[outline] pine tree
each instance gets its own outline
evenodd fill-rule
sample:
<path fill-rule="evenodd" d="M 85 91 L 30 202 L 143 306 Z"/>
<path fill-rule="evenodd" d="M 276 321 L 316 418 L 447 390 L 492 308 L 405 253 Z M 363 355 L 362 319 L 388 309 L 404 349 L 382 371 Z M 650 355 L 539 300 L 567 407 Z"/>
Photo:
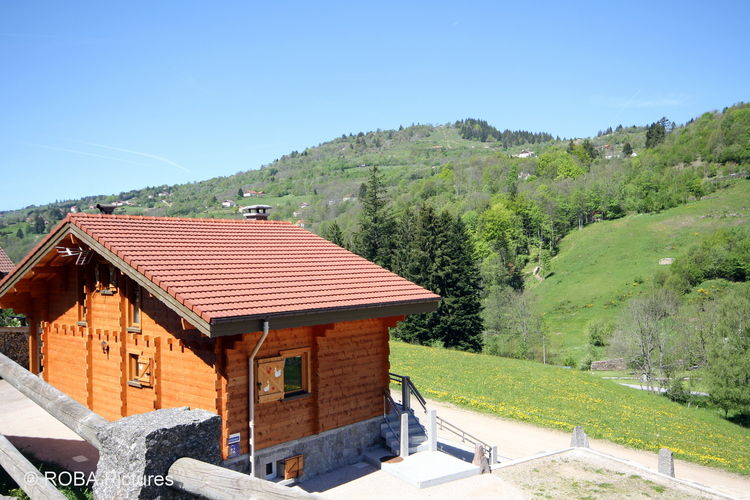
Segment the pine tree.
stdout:
<path fill-rule="evenodd" d="M 397 249 L 393 256 L 394 271 L 412 281 L 440 295 L 443 299 L 435 312 L 410 316 L 394 331 L 397 337 L 408 342 L 423 344 L 438 342 L 447 347 L 470 351 L 481 350 L 481 334 L 483 329 L 480 298 L 481 288 L 480 276 L 473 254 L 473 249 L 462 222 L 446 212 L 437 215 L 432 207 L 424 205 L 414 218 L 404 217 L 399 225 Z"/>
<path fill-rule="evenodd" d="M 452 216 L 447 212 L 443 212 L 438 218 L 438 231 L 441 236 L 436 247 L 436 259 L 433 265 L 435 277 L 438 287 L 438 292 L 443 298 L 435 314 L 439 317 L 437 335 L 445 347 L 475 352 L 481 350 L 481 337 L 483 326 L 481 315 L 481 279 L 468 235 L 461 220 Z"/>
<path fill-rule="evenodd" d="M 346 246 L 343 233 L 337 221 L 334 221 L 325 227 L 322 236 L 329 241 L 341 247 L 347 248 Z"/>
<path fill-rule="evenodd" d="M 389 269 L 391 265 L 391 256 L 393 248 L 394 221 L 387 209 L 384 194 L 385 189 L 383 185 L 382 176 L 379 172 L 377 167 L 372 165 L 365 195 L 362 199 L 362 209 L 359 222 L 359 230 L 354 239 L 356 253 L 377 264 Z"/>
<path fill-rule="evenodd" d="M 629 157 L 632 155 L 633 151 L 631 144 L 627 142 L 623 145 L 623 149 L 622 152 L 625 157 Z"/>
<path fill-rule="evenodd" d="M 45 222 L 44 218 L 38 215 L 35 219 L 34 232 L 37 234 L 43 234 L 45 229 Z"/>
<path fill-rule="evenodd" d="M 24 237 L 24 233 L 21 227 L 17 231 L 16 235 L 18 239 L 23 239 Z"/>
<path fill-rule="evenodd" d="M 664 124 L 667 118 L 663 118 L 658 122 L 652 123 L 648 128 L 646 134 L 646 148 L 652 148 L 664 141 L 666 134 L 666 128 Z"/>

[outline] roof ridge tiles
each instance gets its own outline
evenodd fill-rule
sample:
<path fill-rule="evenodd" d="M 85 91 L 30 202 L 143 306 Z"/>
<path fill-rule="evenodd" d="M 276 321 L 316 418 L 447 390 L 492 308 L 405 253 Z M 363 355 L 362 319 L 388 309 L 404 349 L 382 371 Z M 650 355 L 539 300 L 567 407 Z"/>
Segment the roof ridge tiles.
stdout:
<path fill-rule="evenodd" d="M 149 216 L 125 214 L 92 214 L 80 212 L 72 214 L 68 214 L 62 222 L 69 222 L 78 219 L 125 220 L 142 220 L 171 222 L 175 221 L 186 222 L 203 222 L 240 224 L 249 225 L 276 225 L 286 227 L 297 228 L 298 226 L 289 221 L 267 220 L 226 219 L 214 218 L 195 218 L 179 217 Z"/>

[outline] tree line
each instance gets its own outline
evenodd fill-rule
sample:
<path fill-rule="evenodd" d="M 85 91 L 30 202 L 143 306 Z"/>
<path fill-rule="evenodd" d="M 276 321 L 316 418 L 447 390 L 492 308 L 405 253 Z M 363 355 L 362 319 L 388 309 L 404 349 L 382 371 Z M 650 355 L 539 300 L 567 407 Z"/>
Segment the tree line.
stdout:
<path fill-rule="evenodd" d="M 490 139 L 501 143 L 504 148 L 518 145 L 540 143 L 554 140 L 554 137 L 548 133 L 537 133 L 520 130 L 512 131 L 508 129 L 501 131 L 490 125 L 485 120 L 481 120 L 470 118 L 466 118 L 468 119 L 456 121 L 454 126 L 458 128 L 460 136 L 465 139 L 477 140 L 481 142 L 486 142 Z"/>

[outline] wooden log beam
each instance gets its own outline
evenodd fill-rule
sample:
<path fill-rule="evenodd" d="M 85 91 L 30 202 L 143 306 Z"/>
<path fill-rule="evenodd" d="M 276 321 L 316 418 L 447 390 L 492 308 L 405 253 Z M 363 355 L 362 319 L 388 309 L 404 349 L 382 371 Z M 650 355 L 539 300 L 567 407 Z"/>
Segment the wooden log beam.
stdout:
<path fill-rule="evenodd" d="M 30 332 L 29 327 L 0 327 L 0 334 L 5 334 L 22 333 L 27 334 Z"/>
<path fill-rule="evenodd" d="M 97 431 L 108 422 L 104 418 L 90 410 L 30 372 L 0 353 L 0 376 L 33 401 L 96 448 L 101 448 L 97 436 Z"/>
<path fill-rule="evenodd" d="M 272 500 L 293 499 L 321 499 L 322 497 L 310 494 L 298 488 L 292 488 L 254 477 L 236 471 L 189 458 L 181 458 L 172 463 L 167 476 L 173 480 L 172 488 L 211 500 L 234 500 L 250 498 L 260 498 Z"/>
<path fill-rule="evenodd" d="M 45 499 L 64 500 L 66 497 L 56 489 L 44 475 L 18 451 L 6 437 L 0 434 L 0 465 L 8 474 L 29 497 L 33 499 Z"/>

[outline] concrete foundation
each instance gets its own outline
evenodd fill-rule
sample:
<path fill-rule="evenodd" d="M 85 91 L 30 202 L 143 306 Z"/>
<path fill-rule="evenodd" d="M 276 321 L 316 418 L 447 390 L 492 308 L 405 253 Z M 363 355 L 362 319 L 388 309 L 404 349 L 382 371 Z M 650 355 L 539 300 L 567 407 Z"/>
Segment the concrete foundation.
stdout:
<path fill-rule="evenodd" d="M 255 459 L 256 476 L 265 479 L 274 479 L 283 478 L 283 460 L 298 455 L 303 455 L 304 459 L 303 475 L 298 480 L 308 479 L 340 467 L 356 463 L 361 461 L 367 448 L 379 443 L 382 417 L 374 418 L 274 446 L 258 450 Z M 249 472 L 249 456 L 247 454 L 224 461 L 223 466 L 243 472 Z"/>

